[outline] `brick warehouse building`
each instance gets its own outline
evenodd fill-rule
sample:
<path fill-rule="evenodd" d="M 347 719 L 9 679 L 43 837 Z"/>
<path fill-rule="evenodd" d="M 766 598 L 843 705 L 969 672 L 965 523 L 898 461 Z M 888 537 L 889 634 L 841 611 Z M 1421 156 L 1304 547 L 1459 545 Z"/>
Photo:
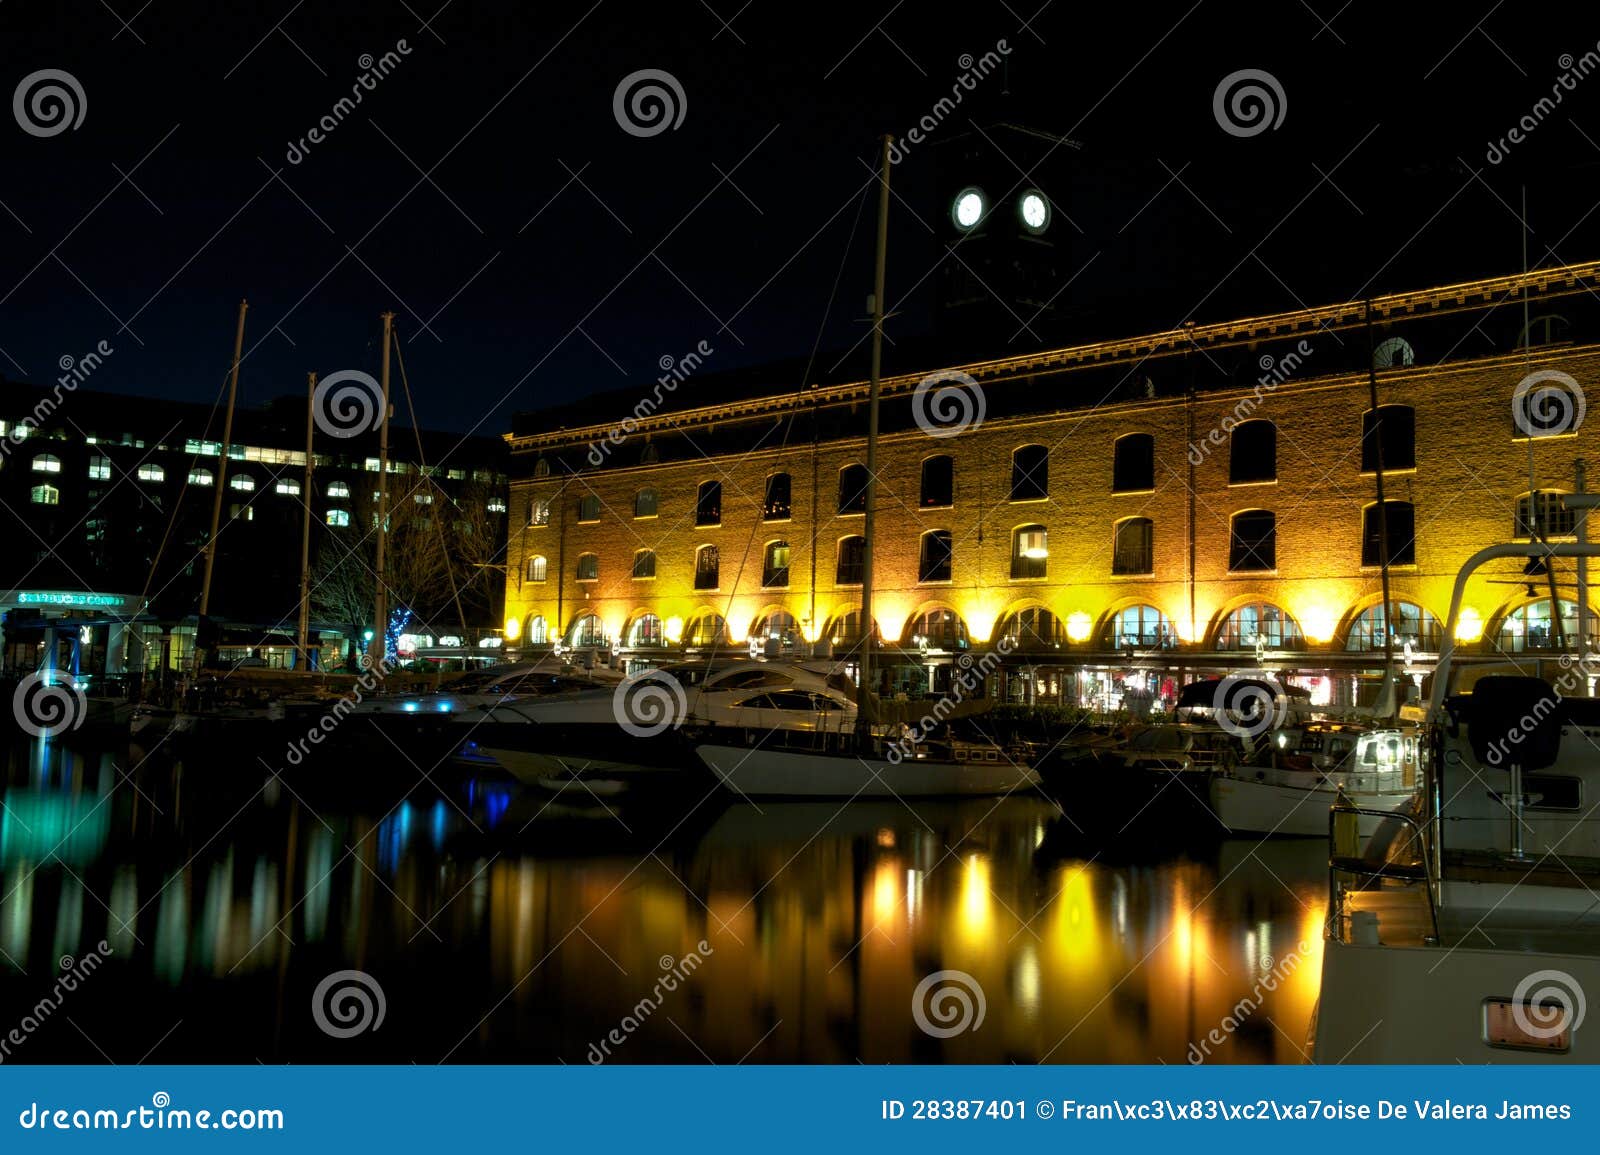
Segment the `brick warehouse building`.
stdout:
<path fill-rule="evenodd" d="M 1375 298 L 1353 302 L 959 366 L 975 384 L 930 405 L 923 372 L 884 378 L 873 605 L 892 692 L 933 690 L 964 651 L 1004 650 L 1003 693 L 1015 700 L 1114 707 L 1141 694 L 1159 700 L 1195 672 L 1263 666 L 1278 669 L 1325 701 L 1352 702 L 1381 670 L 1383 627 L 1376 465 L 1382 453 L 1397 650 L 1419 679 L 1435 657 L 1456 571 L 1473 550 L 1533 533 L 1568 541 L 1578 527 L 1556 495 L 1576 488 L 1597 427 L 1582 420 L 1584 394 L 1600 376 L 1598 262 Z M 859 380 L 779 392 L 769 383 L 689 375 L 685 380 L 520 418 L 513 434 L 505 631 L 527 651 L 559 641 L 645 663 L 687 651 L 837 652 L 857 642 L 867 385 Z M 1573 566 L 1556 562 L 1556 611 L 1548 577 L 1502 561 L 1473 579 L 1459 637 L 1483 648 L 1536 653 L 1578 636 Z M 1512 410 L 1520 381 L 1553 369 L 1561 394 Z M 1371 414 L 1369 366 L 1374 366 L 1382 421 Z"/>

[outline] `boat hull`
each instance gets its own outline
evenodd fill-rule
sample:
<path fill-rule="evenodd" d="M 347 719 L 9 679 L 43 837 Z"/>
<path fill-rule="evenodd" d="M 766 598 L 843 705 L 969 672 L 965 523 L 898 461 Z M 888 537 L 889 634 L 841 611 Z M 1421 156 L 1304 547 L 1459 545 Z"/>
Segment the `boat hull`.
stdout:
<path fill-rule="evenodd" d="M 1218 775 L 1213 778 L 1209 787 L 1211 805 L 1219 820 L 1235 834 L 1277 835 L 1326 838 L 1329 830 L 1329 810 L 1340 797 L 1337 790 L 1326 788 L 1305 788 Z M 1362 808 L 1393 811 L 1402 809 L 1414 799 L 1414 791 L 1346 792 L 1345 801 Z M 1384 820 L 1373 815 L 1359 818 L 1359 836 L 1365 840 L 1375 834 Z"/>
<path fill-rule="evenodd" d="M 1007 762 L 939 762 L 912 760 L 899 762 L 803 752 L 705 744 L 695 748 L 700 761 L 731 791 L 748 798 L 895 798 L 1003 795 L 1039 785 L 1039 775 L 1032 768 Z"/>

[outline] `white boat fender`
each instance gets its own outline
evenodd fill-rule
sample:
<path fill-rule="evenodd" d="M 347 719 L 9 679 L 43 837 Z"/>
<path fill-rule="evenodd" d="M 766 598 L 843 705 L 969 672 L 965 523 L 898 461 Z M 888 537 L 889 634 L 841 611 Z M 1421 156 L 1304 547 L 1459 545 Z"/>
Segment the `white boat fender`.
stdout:
<path fill-rule="evenodd" d="M 1372 911 L 1356 911 L 1351 914 L 1351 938 L 1354 945 L 1373 946 L 1381 945 L 1379 934 L 1379 918 L 1377 913 Z"/>

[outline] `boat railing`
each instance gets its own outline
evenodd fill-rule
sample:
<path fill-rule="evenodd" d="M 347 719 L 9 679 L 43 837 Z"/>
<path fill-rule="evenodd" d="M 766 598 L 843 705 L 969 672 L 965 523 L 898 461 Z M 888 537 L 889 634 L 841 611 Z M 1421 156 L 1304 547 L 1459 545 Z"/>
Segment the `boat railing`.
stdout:
<path fill-rule="evenodd" d="M 1350 876 L 1378 882 L 1393 880 L 1421 885 L 1426 897 L 1433 943 L 1439 940 L 1439 923 L 1434 893 L 1435 881 L 1429 869 L 1427 824 L 1406 812 L 1335 803 L 1329 811 L 1329 844 L 1333 851 L 1329 859 L 1328 927 L 1330 935 L 1348 942 L 1344 904 L 1346 879 Z M 1397 862 L 1387 858 L 1381 860 L 1364 857 L 1357 846 L 1353 852 L 1341 852 L 1353 838 L 1359 840 L 1359 820 L 1364 817 L 1399 821 L 1411 830 L 1410 841 L 1418 852 L 1416 862 Z"/>

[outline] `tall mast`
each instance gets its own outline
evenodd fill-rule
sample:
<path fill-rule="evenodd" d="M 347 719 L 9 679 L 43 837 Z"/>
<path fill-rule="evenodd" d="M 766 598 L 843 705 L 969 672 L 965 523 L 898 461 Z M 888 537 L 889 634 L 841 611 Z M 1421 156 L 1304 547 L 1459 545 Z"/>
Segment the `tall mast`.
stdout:
<path fill-rule="evenodd" d="M 221 512 L 226 486 L 226 470 L 231 444 L 231 435 L 236 401 L 248 302 L 242 299 L 239 306 L 227 404 L 219 462 L 214 482 L 214 496 L 209 535 L 206 543 L 199 613 L 199 618 L 202 622 L 208 614 Z M 194 658 L 197 669 L 200 659 L 198 643 L 195 648 Z M 200 626 L 197 621 L 197 640 Z"/>
<path fill-rule="evenodd" d="M 864 542 L 863 554 L 857 732 L 864 741 L 871 736 L 871 695 L 874 634 L 872 608 L 876 473 L 879 425 L 879 410 L 889 199 L 890 155 L 893 138 L 886 133 L 882 138 L 882 149 L 873 299 L 867 459 L 863 532 Z"/>
<path fill-rule="evenodd" d="M 297 627 L 297 649 L 301 669 L 310 670 L 309 621 L 310 577 L 309 560 L 313 488 L 313 451 L 314 403 L 317 374 L 311 371 L 308 375 L 308 400 L 306 421 L 305 462 L 303 486 L 303 518 L 300 565 L 300 596 Z"/>
<path fill-rule="evenodd" d="M 374 572 L 375 578 L 375 626 L 368 650 L 368 670 L 381 672 L 383 660 L 387 658 L 386 641 L 388 609 L 384 576 L 388 513 L 388 446 L 390 407 L 390 358 L 394 312 L 384 312 L 383 317 L 383 343 L 381 359 L 381 383 L 382 405 L 379 452 L 378 518 Z"/>

